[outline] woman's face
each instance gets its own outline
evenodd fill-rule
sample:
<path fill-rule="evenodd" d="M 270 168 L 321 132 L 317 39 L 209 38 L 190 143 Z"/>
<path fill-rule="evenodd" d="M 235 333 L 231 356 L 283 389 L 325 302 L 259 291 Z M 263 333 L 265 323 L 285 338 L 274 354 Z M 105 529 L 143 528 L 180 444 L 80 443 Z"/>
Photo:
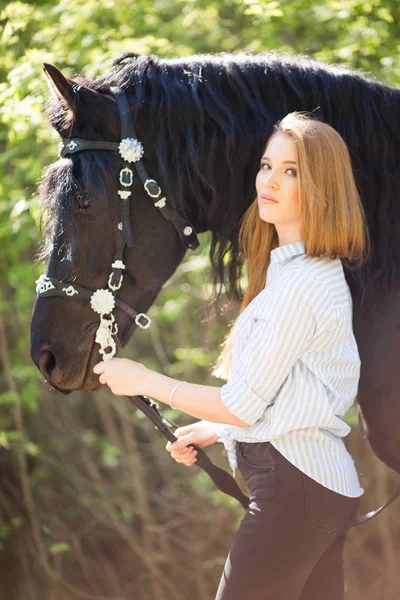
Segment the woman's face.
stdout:
<path fill-rule="evenodd" d="M 279 235 L 281 229 L 286 233 L 288 228 L 294 236 L 296 231 L 300 232 L 301 218 L 299 202 L 298 176 L 297 153 L 296 145 L 290 136 L 278 133 L 271 138 L 260 161 L 260 169 L 256 178 L 256 187 L 260 218 L 264 221 L 275 225 Z M 276 202 L 268 202 L 266 196 L 270 196 Z"/>

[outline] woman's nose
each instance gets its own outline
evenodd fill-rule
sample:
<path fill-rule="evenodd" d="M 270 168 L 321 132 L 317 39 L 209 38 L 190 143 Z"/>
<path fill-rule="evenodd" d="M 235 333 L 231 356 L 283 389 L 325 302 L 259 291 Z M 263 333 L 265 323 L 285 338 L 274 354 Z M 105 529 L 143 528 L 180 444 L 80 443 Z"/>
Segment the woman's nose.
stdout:
<path fill-rule="evenodd" d="M 272 172 L 272 170 L 267 171 L 269 172 L 264 171 L 263 173 L 264 177 L 262 179 L 263 184 L 268 188 L 276 188 L 277 186 L 276 176 L 275 172 Z"/>
<path fill-rule="evenodd" d="M 275 181 L 272 177 L 269 177 L 266 182 L 266 186 L 269 188 L 276 188 L 277 186 L 276 182 Z"/>

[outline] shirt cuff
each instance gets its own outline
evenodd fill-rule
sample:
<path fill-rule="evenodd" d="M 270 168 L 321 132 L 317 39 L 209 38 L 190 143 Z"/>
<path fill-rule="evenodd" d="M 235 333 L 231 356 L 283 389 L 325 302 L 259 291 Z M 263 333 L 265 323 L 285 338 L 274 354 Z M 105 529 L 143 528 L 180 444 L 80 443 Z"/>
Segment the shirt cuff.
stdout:
<path fill-rule="evenodd" d="M 223 442 L 223 438 L 229 438 L 232 430 L 232 426 L 227 424 L 219 423 L 212 423 L 215 428 L 216 432 L 219 437 L 218 442 Z"/>
<path fill-rule="evenodd" d="M 203 420 L 203 422 L 208 424 L 212 426 L 218 436 L 217 442 L 223 442 L 222 438 L 227 437 L 229 437 L 230 429 L 232 429 L 232 426 L 228 424 L 219 423 Z"/>
<path fill-rule="evenodd" d="M 237 466 L 236 451 L 236 440 L 234 437 L 234 431 L 241 428 L 232 425 L 220 423 L 212 423 L 213 427 L 215 427 L 216 432 L 219 437 L 217 441 L 223 443 L 225 450 L 224 454 L 227 456 L 229 465 L 233 473 L 233 476 L 235 476 L 235 471 Z"/>
<path fill-rule="evenodd" d="M 237 417 L 249 425 L 255 424 L 260 418 L 267 407 L 267 403 L 257 394 L 251 388 L 241 377 L 237 372 L 232 378 L 220 388 L 221 392 L 221 398 L 222 402 L 226 407 L 230 413 Z"/>

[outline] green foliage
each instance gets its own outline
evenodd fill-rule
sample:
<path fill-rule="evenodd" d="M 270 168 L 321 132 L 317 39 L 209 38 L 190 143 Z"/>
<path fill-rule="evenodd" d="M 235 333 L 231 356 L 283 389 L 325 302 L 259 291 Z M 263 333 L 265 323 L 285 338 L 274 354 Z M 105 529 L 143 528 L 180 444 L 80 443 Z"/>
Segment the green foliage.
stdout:
<path fill-rule="evenodd" d="M 0 314 L 5 325 L 11 374 L 17 390 L 11 389 L 2 371 L 0 378 L 0 457 L 7 453 L 10 471 L 16 472 L 17 452 L 23 451 L 30 465 L 30 485 L 43 502 L 43 511 L 39 512 L 40 530 L 46 541 L 46 552 L 52 556 L 71 554 L 72 546 L 66 537 L 51 538 L 52 530 L 44 521 L 55 497 L 64 499 L 55 520 L 63 519 L 66 527 L 79 517 L 109 524 L 114 518 L 115 532 L 136 519 L 131 497 L 129 502 L 122 496 L 134 476 L 127 470 L 133 451 L 126 440 L 121 444 L 104 413 L 108 403 L 102 403 L 100 412 L 83 396 L 76 395 L 76 400 L 49 401 L 40 376 L 29 357 L 29 325 L 35 294 L 35 281 L 45 268 L 35 260 L 39 241 L 39 213 L 35 192 L 44 168 L 56 158 L 58 137 L 45 121 L 43 107 L 48 91 L 41 63 L 52 62 L 70 76 L 79 73 L 94 77 L 107 71 L 116 55 L 123 52 L 154 53 L 167 57 L 223 51 L 259 52 L 270 49 L 297 54 L 306 54 L 330 63 L 347 64 L 393 85 L 400 84 L 400 6 L 397 0 L 326 0 L 319 4 L 308 0 L 134 0 L 61 0 L 38 0 L 34 2 L 6 2 L 0 14 Z M 216 321 L 209 332 L 202 307 L 208 295 L 208 234 L 202 234 L 202 248 L 188 255 L 149 311 L 155 325 L 150 331 L 139 332 L 123 353 L 171 376 L 215 385 L 207 369 L 215 359 L 227 325 Z M 200 498 L 208 507 L 238 510 L 234 502 L 218 493 L 203 474 L 197 471 L 194 477 L 179 479 L 167 489 L 168 498 L 177 498 L 185 492 Z M 0 550 L 23 521 L 12 511 L 4 511 L 10 518 L 0 525 Z M 226 549 L 219 547 L 203 563 L 203 568 L 218 576 Z M 154 433 L 141 414 L 130 415 L 129 426 L 136 426 L 138 436 Z M 155 456 L 144 460 L 145 473 L 152 472 Z M 155 552 L 156 562 L 165 563 L 168 557 L 159 550 Z M 172 465 L 166 479 L 174 479 L 177 472 Z M 357 423 L 354 409 L 348 416 L 350 424 Z M 142 572 L 143 581 L 152 581 L 149 572 Z M 20 414 L 25 418 L 25 431 L 21 430 Z M 166 416 L 175 419 L 175 412 L 166 410 Z M 42 496 L 47 483 L 50 495 Z M 79 408 L 79 426 L 74 420 Z M 163 452 L 161 441 L 155 453 Z M 157 480 L 167 486 L 160 473 Z M 181 424 L 191 420 L 181 416 Z M 137 477 L 137 461 L 132 462 Z"/>
<path fill-rule="evenodd" d="M 61 553 L 68 552 L 72 549 L 69 543 L 63 542 L 59 542 L 57 543 L 51 544 L 48 548 L 48 552 L 53 555 Z"/>

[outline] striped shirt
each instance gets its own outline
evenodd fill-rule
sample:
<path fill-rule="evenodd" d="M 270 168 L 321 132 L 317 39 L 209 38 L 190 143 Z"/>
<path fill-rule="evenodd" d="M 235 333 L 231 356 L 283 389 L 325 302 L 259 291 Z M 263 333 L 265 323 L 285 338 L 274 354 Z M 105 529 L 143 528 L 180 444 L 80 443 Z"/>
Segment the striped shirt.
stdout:
<path fill-rule="evenodd" d="M 249 442 L 269 441 L 284 457 L 304 473 L 327 488 L 346 496 L 357 497 L 363 494 L 353 460 L 342 439 L 352 430 L 342 419 L 352 405 L 357 395 L 361 363 L 352 326 L 352 299 L 340 258 L 330 260 L 325 253 L 319 257 L 305 257 L 303 241 L 299 241 L 272 249 L 265 287 L 238 316 L 236 337 L 233 344 L 231 370 L 227 383 L 221 387 L 221 400 L 230 412 L 248 424 L 247 428 L 213 423 L 228 452 L 229 463 L 234 473 L 237 466 L 235 447 L 236 441 Z"/>

